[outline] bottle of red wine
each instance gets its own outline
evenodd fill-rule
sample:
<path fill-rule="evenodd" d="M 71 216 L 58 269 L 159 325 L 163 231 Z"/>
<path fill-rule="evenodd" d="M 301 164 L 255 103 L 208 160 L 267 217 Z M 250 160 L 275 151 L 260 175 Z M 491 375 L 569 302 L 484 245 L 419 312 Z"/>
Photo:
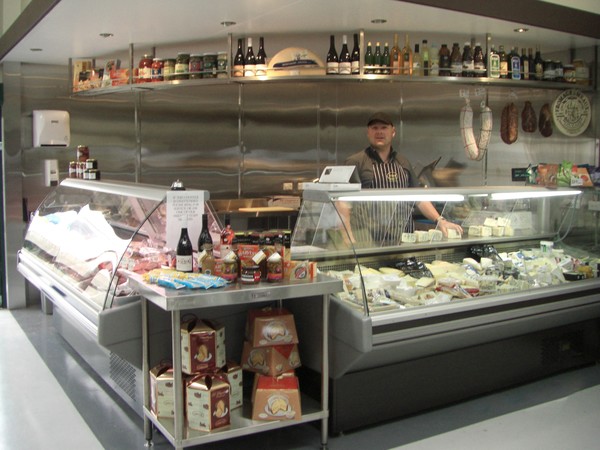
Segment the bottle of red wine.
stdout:
<path fill-rule="evenodd" d="M 266 61 L 267 57 L 264 47 L 264 38 L 260 36 L 259 41 L 259 48 L 256 57 L 256 76 L 267 76 L 267 65 Z"/>
<path fill-rule="evenodd" d="M 213 241 L 208 228 L 208 216 L 206 213 L 202 215 L 202 228 L 198 240 L 198 267 L 202 273 L 212 273 L 211 263 L 214 269 L 213 245 Z"/>
<path fill-rule="evenodd" d="M 342 48 L 339 57 L 339 75 L 350 75 L 352 72 L 351 62 L 351 58 L 347 43 L 347 36 L 343 35 L 342 39 L 343 45 L 342 43 Z"/>
<path fill-rule="evenodd" d="M 329 50 L 327 54 L 326 62 L 327 66 L 327 74 L 339 74 L 339 61 L 337 52 L 335 48 L 335 39 L 334 35 L 330 35 L 330 46 Z"/>
<path fill-rule="evenodd" d="M 351 72 L 354 76 L 360 73 L 360 57 L 361 59 L 359 44 L 359 35 L 355 33 L 353 37 L 354 41 L 353 50 L 351 56 Z"/>
<path fill-rule="evenodd" d="M 193 250 L 191 241 L 189 237 L 187 228 L 187 224 L 184 225 L 186 226 L 182 227 L 180 237 L 177 245 L 176 252 L 176 270 L 183 272 L 193 272 Z"/>
<path fill-rule="evenodd" d="M 238 44 L 237 51 L 234 57 L 233 64 L 232 77 L 240 77 L 244 76 L 244 70 L 245 60 L 243 50 L 243 39 L 238 39 Z"/>
<path fill-rule="evenodd" d="M 253 51 L 252 38 L 248 38 L 247 43 L 247 49 L 245 59 L 244 76 L 256 76 L 256 58 Z"/>

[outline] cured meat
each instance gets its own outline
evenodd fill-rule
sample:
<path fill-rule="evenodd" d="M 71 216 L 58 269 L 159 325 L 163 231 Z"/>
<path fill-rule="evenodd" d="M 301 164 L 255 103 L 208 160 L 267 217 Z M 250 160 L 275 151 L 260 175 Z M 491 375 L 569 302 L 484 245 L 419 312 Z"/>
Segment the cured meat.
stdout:
<path fill-rule="evenodd" d="M 547 137 L 551 136 L 553 132 L 552 123 L 552 113 L 549 104 L 544 104 L 541 109 L 540 113 L 539 122 L 539 126 L 540 132 L 542 136 Z"/>
<path fill-rule="evenodd" d="M 481 126 L 478 140 L 476 140 L 473 129 L 473 111 L 468 101 L 467 104 L 461 109 L 460 120 L 461 133 L 466 154 L 471 160 L 481 160 L 485 156 L 491 135 L 492 127 L 492 110 L 486 106 L 482 107 L 481 118 Z"/>
<path fill-rule="evenodd" d="M 532 133 L 537 130 L 537 119 L 535 111 L 532 106 L 531 102 L 526 101 L 521 116 L 522 128 L 524 132 Z"/>
<path fill-rule="evenodd" d="M 501 122 L 501 137 L 504 142 L 509 145 L 517 141 L 518 135 L 518 111 L 516 106 L 511 102 L 504 107 L 502 111 Z"/>

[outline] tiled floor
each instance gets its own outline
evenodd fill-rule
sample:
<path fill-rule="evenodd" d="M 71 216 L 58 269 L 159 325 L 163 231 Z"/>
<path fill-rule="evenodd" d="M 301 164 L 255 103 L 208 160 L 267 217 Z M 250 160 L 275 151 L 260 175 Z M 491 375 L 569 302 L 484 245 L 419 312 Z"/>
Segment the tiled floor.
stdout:
<path fill-rule="evenodd" d="M 141 419 L 119 400 L 64 342 L 54 329 L 51 316 L 43 315 L 38 308 L 10 311 L 0 309 L 0 449 L 90 450 L 97 449 L 133 450 L 145 448 Z M 334 450 L 370 449 L 435 450 L 501 449 L 506 450 L 587 450 L 600 448 L 600 366 L 593 366 L 561 374 L 532 383 L 433 411 L 330 438 L 328 449 Z M 320 432 L 316 427 L 308 424 L 198 447 L 209 450 L 316 449 L 320 447 Z M 155 450 L 170 449 L 170 445 L 159 434 L 154 441 Z"/>

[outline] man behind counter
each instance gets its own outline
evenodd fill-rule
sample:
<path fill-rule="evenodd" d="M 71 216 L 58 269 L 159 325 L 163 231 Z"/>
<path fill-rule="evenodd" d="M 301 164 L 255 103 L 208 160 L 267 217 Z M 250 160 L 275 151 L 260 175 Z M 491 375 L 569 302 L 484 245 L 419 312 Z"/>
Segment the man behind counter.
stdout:
<path fill-rule="evenodd" d="M 367 124 L 367 136 L 370 146 L 365 149 L 350 156 L 346 161 L 345 165 L 354 165 L 361 184 L 363 188 L 386 189 L 399 189 L 413 187 L 419 187 L 418 179 L 409 161 L 392 148 L 392 142 L 396 131 L 391 118 L 387 113 L 377 112 L 370 117 Z M 353 211 L 348 231 L 353 242 L 366 242 L 365 236 L 357 236 L 359 241 L 354 237 L 359 233 L 369 233 L 368 240 L 378 243 L 385 241 L 399 243 L 402 232 L 413 232 L 412 210 L 412 205 L 405 202 L 380 202 L 361 206 L 360 211 Z M 462 234 L 462 228 L 457 224 L 448 221 L 440 215 L 431 202 L 424 201 L 416 203 L 417 208 L 426 218 L 436 222 L 439 230 L 446 236 L 450 227 Z M 344 214 L 347 218 L 351 212 L 347 204 L 344 209 Z"/>

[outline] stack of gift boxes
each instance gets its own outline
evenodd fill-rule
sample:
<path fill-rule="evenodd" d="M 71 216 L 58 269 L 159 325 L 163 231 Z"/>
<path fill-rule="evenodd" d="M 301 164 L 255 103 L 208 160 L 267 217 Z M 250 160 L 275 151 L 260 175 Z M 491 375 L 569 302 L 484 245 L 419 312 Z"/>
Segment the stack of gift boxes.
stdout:
<path fill-rule="evenodd" d="M 293 316 L 288 310 L 281 308 L 266 308 L 258 310 L 249 311 L 246 325 L 245 340 L 242 355 L 242 369 L 255 373 L 252 395 L 252 420 L 299 420 L 301 416 L 301 409 L 298 379 L 293 371 L 300 366 L 300 359 L 298 349 L 298 337 Z"/>
<path fill-rule="evenodd" d="M 195 430 L 208 431 L 229 425 L 231 410 L 243 406 L 243 383 L 242 368 L 255 374 L 252 395 L 252 419 L 257 420 L 298 420 L 301 416 L 299 385 L 294 370 L 301 365 L 298 350 L 298 338 L 293 316 L 289 311 L 281 308 L 266 308 L 248 311 L 242 357 L 242 365 L 227 360 L 225 346 L 225 327 L 215 321 L 201 320 L 192 315 L 184 317 L 180 327 L 181 345 L 181 365 L 184 376 L 185 413 L 188 427 Z M 173 368 L 171 362 L 162 362 L 150 370 L 150 409 L 157 418 L 174 418 L 173 383 Z"/>
<path fill-rule="evenodd" d="M 184 317 L 180 327 L 181 345 L 181 365 L 184 376 L 185 413 L 189 429 L 208 431 L 230 425 L 230 411 L 243 405 L 243 383 L 241 366 L 226 359 L 225 340 L 225 326 L 213 321 L 201 320 L 195 317 Z M 172 364 L 162 363 L 150 370 L 150 404 L 152 412 L 159 418 L 164 417 L 169 418 L 174 416 L 173 387 L 173 373 Z"/>

